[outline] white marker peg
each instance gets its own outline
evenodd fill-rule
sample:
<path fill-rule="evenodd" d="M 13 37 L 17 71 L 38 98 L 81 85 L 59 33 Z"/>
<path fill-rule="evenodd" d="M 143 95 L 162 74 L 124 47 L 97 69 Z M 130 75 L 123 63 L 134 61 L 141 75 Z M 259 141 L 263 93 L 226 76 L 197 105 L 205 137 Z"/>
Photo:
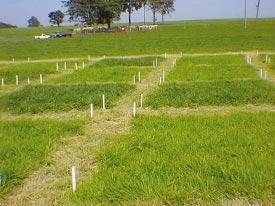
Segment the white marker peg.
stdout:
<path fill-rule="evenodd" d="M 141 94 L 140 97 L 140 107 L 143 108 L 143 94 Z"/>
<path fill-rule="evenodd" d="M 166 60 L 167 57 L 167 54 L 165 52 L 164 56 Z"/>
<path fill-rule="evenodd" d="M 181 52 L 181 57 L 183 57 L 183 52 Z"/>
<path fill-rule="evenodd" d="M 138 72 L 138 81 L 140 84 L 141 80 L 141 72 Z"/>
<path fill-rule="evenodd" d="M 19 77 L 20 76 L 16 75 L 16 84 L 18 87 L 19 83 Z"/>
<path fill-rule="evenodd" d="M 60 64 L 56 63 L 56 71 L 59 71 L 59 65 Z"/>
<path fill-rule="evenodd" d="M 32 84 L 31 83 L 31 81 L 29 77 L 27 80 L 28 85 Z"/>
<path fill-rule="evenodd" d="M 133 79 L 133 85 L 136 85 L 136 76 L 134 74 Z"/>
<path fill-rule="evenodd" d="M 1 83 L 2 81 L 2 87 L 6 86 L 5 85 L 5 81 L 3 77 Z"/>
<path fill-rule="evenodd" d="M 259 55 L 259 51 L 257 49 L 256 54 L 257 57 Z"/>
<path fill-rule="evenodd" d="M 136 102 L 133 102 L 133 117 L 136 117 Z"/>
<path fill-rule="evenodd" d="M 29 56 L 27 60 L 28 62 L 29 63 L 30 63 L 30 59 Z"/>
<path fill-rule="evenodd" d="M 267 71 L 264 71 L 264 79 L 267 80 Z"/>
<path fill-rule="evenodd" d="M 263 69 L 260 69 L 260 78 L 263 79 Z"/>
<path fill-rule="evenodd" d="M 162 83 L 162 76 L 160 74 L 159 79 L 159 85 L 163 84 Z"/>
<path fill-rule="evenodd" d="M 163 69 L 162 76 L 162 81 L 165 82 L 165 73 Z"/>
<path fill-rule="evenodd" d="M 75 63 L 75 70 L 78 70 L 78 65 L 79 64 Z"/>
<path fill-rule="evenodd" d="M 90 61 L 91 57 L 90 59 L 90 54 L 88 57 L 88 61 Z"/>
<path fill-rule="evenodd" d="M 73 166 L 72 169 L 72 188 L 74 193 L 77 189 L 77 178 L 78 180 L 77 174 L 77 170 L 76 166 Z"/>
<path fill-rule="evenodd" d="M 153 61 L 153 68 L 155 68 L 155 61 Z"/>
<path fill-rule="evenodd" d="M 40 74 L 40 84 L 43 84 L 43 76 L 44 75 Z"/>
<path fill-rule="evenodd" d="M 68 63 L 64 62 L 64 69 L 66 72 L 67 68 L 67 64 Z"/>
<path fill-rule="evenodd" d="M 269 56 L 268 60 L 268 64 L 272 63 L 271 62 L 271 58 Z"/>
<path fill-rule="evenodd" d="M 158 59 L 156 57 L 156 62 L 155 65 L 157 69 L 158 66 Z"/>
<path fill-rule="evenodd" d="M 267 54 L 265 57 L 265 63 L 268 64 L 268 60 L 269 56 Z"/>
<path fill-rule="evenodd" d="M 82 63 L 82 68 L 85 69 L 85 62 Z"/>
<path fill-rule="evenodd" d="M 15 63 L 15 59 L 13 57 L 12 62 Z"/>
<path fill-rule="evenodd" d="M 90 106 L 90 115 L 92 119 L 94 116 L 94 107 L 92 103 Z"/>
<path fill-rule="evenodd" d="M 104 111 L 106 108 L 106 103 L 105 94 L 103 94 L 102 97 L 102 105 Z"/>

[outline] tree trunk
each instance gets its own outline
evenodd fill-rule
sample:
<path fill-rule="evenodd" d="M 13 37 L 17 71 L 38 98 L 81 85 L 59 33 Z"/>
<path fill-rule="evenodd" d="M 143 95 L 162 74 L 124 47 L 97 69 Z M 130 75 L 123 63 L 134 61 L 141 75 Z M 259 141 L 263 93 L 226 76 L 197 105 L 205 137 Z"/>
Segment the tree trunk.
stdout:
<path fill-rule="evenodd" d="M 107 19 L 108 30 L 109 29 L 111 28 L 111 23 L 110 19 Z"/>
<path fill-rule="evenodd" d="M 144 2 L 144 26 L 146 23 L 146 4 Z"/>
<path fill-rule="evenodd" d="M 57 21 L 57 26 L 60 27 L 60 23 L 58 22 Z"/>
<path fill-rule="evenodd" d="M 258 19 L 259 15 L 260 1 L 262 0 L 258 0 L 257 7 L 256 19 Z"/>
<path fill-rule="evenodd" d="M 128 14 L 129 12 L 129 28 L 131 25 L 131 8 L 129 4 Z"/>
<path fill-rule="evenodd" d="M 162 12 L 161 16 L 162 14 L 162 24 L 164 24 L 164 14 Z"/>
<path fill-rule="evenodd" d="M 153 20 L 154 26 L 156 23 L 156 10 L 157 9 L 153 8 Z"/>

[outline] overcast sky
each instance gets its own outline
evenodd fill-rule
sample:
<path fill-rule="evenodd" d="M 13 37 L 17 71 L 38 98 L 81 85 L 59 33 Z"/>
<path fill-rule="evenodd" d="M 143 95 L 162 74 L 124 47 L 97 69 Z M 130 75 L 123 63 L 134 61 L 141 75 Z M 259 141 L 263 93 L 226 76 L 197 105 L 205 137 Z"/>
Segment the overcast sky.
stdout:
<path fill-rule="evenodd" d="M 243 18 L 244 0 L 175 0 L 175 6 L 176 10 L 171 16 L 167 16 L 165 20 L 179 20 L 202 19 L 236 18 Z M 27 25 L 27 20 L 32 16 L 36 16 L 41 22 L 44 26 L 49 25 L 48 20 L 48 13 L 52 11 L 60 9 L 60 10 L 65 11 L 65 8 L 62 7 L 61 0 L 0 0 L 0 21 L 16 25 L 22 27 Z M 261 0 L 260 17 L 275 17 L 275 0 Z M 257 0 L 247 0 L 248 13 L 248 17 L 254 18 L 256 14 L 256 4 Z M 134 21 L 143 21 L 142 11 L 139 12 L 135 12 L 133 16 Z M 147 20 L 152 21 L 151 12 L 147 11 Z M 123 14 L 120 22 L 127 22 L 127 16 Z M 160 20 L 160 17 L 157 18 Z"/>

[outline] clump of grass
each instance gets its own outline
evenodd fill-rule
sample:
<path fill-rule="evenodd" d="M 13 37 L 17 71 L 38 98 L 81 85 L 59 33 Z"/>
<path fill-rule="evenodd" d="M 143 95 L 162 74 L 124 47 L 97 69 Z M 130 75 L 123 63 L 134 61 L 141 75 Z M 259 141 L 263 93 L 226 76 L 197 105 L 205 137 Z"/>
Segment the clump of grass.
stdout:
<path fill-rule="evenodd" d="M 152 66 L 154 60 L 155 61 L 157 58 L 160 63 L 163 59 L 163 57 L 159 57 L 151 56 L 151 57 L 133 58 L 123 58 L 125 59 L 111 58 L 102 60 L 93 65 L 92 67 L 99 68 L 97 67 L 102 67 L 119 66 Z"/>
<path fill-rule="evenodd" d="M 167 107 L 192 107 L 214 105 L 220 106 L 227 105 L 259 104 L 266 103 L 275 104 L 275 89 L 273 85 L 268 82 L 259 80 L 251 80 L 247 81 L 226 81 L 204 82 L 194 82 L 178 84 L 174 83 L 167 84 L 163 85 L 157 90 L 151 93 L 148 97 L 146 101 L 146 105 L 154 108 Z"/>
<path fill-rule="evenodd" d="M 83 70 L 75 71 L 74 73 L 67 75 L 61 77 L 53 80 L 52 82 L 57 83 L 81 83 L 102 82 L 113 82 L 117 83 L 121 82 L 128 83 L 132 83 L 133 81 L 133 76 L 136 75 L 136 80 L 138 77 L 138 72 L 140 72 L 143 77 L 149 73 L 152 69 L 148 67 L 147 68 L 127 67 L 121 67 L 115 66 L 117 67 L 94 67 Z"/>
<path fill-rule="evenodd" d="M 91 85 L 87 84 L 83 84 L 81 85 L 49 85 L 27 86 L 20 90 L 10 94 L 1 98 L 0 102 L 1 106 L 1 110 L 8 111 L 14 113 L 41 113 L 51 111 L 67 111 L 75 109 L 79 110 L 83 109 L 87 109 L 92 102 L 96 107 L 101 107 L 102 103 L 102 94 L 105 94 L 107 99 L 107 107 L 111 107 L 116 99 L 125 93 L 134 88 L 133 86 L 126 84 L 95 84 Z"/>
<path fill-rule="evenodd" d="M 39 79 L 39 75 L 41 74 L 45 75 L 46 74 L 51 74 L 55 73 L 55 69 L 56 67 L 54 63 L 29 63 L 25 64 L 13 64 L 2 66 L 0 69 L 0 78 L 4 78 L 7 84 L 15 84 L 15 76 L 18 75 L 20 81 L 26 81 L 28 77 L 29 78 L 34 79 Z"/>
<path fill-rule="evenodd" d="M 60 138 L 66 136 L 80 133 L 82 122 L 78 121 L 58 122 L 60 121 L 24 120 L 17 120 L 15 121 L 0 121 L 0 138 L 1 142 L 0 147 L 0 174 L 3 181 L 1 186 L 0 184 L 0 197 L 1 197 L 13 188 L 21 183 L 24 178 L 26 178 L 31 171 L 38 168 L 41 164 L 46 162 L 49 154 L 58 147 Z"/>
<path fill-rule="evenodd" d="M 175 117 L 161 116 L 140 116 L 133 121 L 130 133 L 108 143 L 99 150 L 97 157 L 99 169 L 90 182 L 82 185 L 76 193 L 71 195 L 71 201 L 76 205 L 132 205 L 146 203 L 156 203 L 160 205 L 167 203 L 174 205 L 196 204 L 203 205 L 207 204 L 212 205 L 218 203 L 223 199 L 234 200 L 239 198 L 267 202 L 273 199 L 274 176 L 273 151 L 275 146 L 274 135 L 275 129 L 274 125 L 275 113 L 234 113 L 225 116 L 215 115 L 204 116 L 200 115 L 192 115 Z"/>

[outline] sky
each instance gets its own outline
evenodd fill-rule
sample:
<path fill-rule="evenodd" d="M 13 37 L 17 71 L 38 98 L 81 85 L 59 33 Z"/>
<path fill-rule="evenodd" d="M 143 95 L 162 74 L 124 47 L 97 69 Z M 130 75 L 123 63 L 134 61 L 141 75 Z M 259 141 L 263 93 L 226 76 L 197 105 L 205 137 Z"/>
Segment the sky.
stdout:
<path fill-rule="evenodd" d="M 169 21 L 178 20 L 208 19 L 235 18 L 242 18 L 244 15 L 244 0 L 180 0 L 175 0 L 175 8 L 177 10 L 165 19 Z M 61 0 L 0 0 L 0 21 L 23 27 L 27 26 L 27 20 L 32 16 L 36 16 L 45 27 L 49 25 L 48 13 L 52 11 L 59 10 L 66 11 L 66 8 L 62 7 Z M 275 0 L 261 0 L 260 17 L 275 17 Z M 256 12 L 256 4 L 257 0 L 247 0 L 247 16 L 250 18 L 255 18 Z M 133 13 L 133 22 L 139 22 L 143 21 L 143 10 Z M 122 14 L 120 22 L 127 22 L 128 18 L 126 14 Z M 147 21 L 152 21 L 152 16 L 149 10 L 147 12 Z M 161 20 L 159 15 L 157 20 Z M 65 24 L 69 24 L 67 21 Z"/>

